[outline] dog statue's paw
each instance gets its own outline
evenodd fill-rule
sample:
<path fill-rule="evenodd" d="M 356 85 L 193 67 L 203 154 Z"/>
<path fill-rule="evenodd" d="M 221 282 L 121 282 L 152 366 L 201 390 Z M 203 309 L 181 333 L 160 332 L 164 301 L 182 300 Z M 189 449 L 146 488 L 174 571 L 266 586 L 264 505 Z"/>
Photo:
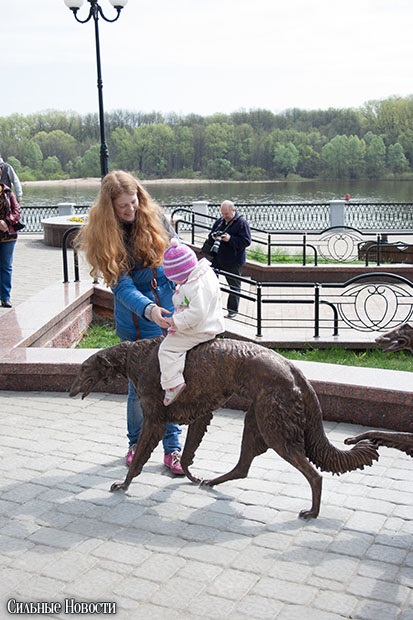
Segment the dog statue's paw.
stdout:
<path fill-rule="evenodd" d="M 116 482 L 111 485 L 110 490 L 112 492 L 121 490 L 125 490 L 126 491 L 128 489 L 129 485 L 124 482 Z"/>
<path fill-rule="evenodd" d="M 309 520 L 307 519 L 317 518 L 318 514 L 319 514 L 318 511 L 312 509 L 310 510 L 301 510 L 298 516 L 302 519 Z"/>
<path fill-rule="evenodd" d="M 188 470 L 185 471 L 185 468 L 183 468 L 186 476 L 190 481 L 196 484 L 201 485 L 202 485 L 203 481 L 202 479 L 197 476 L 194 475 Z"/>
<path fill-rule="evenodd" d="M 202 479 L 200 479 L 199 482 L 199 486 L 204 486 L 213 487 L 215 483 L 214 484 L 214 480 Z"/>

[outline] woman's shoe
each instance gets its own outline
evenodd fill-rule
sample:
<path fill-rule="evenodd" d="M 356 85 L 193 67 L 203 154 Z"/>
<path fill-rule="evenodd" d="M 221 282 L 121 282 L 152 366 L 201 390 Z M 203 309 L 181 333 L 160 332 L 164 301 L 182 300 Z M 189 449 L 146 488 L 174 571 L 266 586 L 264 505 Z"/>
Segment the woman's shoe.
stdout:
<path fill-rule="evenodd" d="M 126 466 L 129 468 L 132 462 L 134 454 L 136 450 L 137 444 L 134 444 L 129 447 L 125 460 Z"/>
<path fill-rule="evenodd" d="M 12 308 L 12 303 L 11 305 L 10 301 L 6 300 L 1 300 L 1 306 L 5 308 Z"/>
<path fill-rule="evenodd" d="M 173 474 L 177 475 L 186 475 L 182 468 L 180 463 L 181 455 L 180 451 L 175 451 L 170 454 L 164 454 L 164 465 L 170 469 Z"/>

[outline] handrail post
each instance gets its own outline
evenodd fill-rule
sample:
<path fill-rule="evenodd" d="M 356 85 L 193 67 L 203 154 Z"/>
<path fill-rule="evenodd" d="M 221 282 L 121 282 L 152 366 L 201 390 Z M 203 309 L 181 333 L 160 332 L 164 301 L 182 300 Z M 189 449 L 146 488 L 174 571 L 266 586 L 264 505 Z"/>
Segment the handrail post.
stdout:
<path fill-rule="evenodd" d="M 63 283 L 68 283 L 69 281 L 68 274 L 67 253 L 66 240 L 64 236 L 63 235 L 62 244 L 62 249 L 63 269 L 63 276 L 64 278 Z"/>
<path fill-rule="evenodd" d="M 194 234 L 199 231 L 204 232 L 205 226 L 209 226 L 208 213 L 208 209 L 209 201 L 203 200 L 192 201 L 192 212 L 195 216 L 193 221 L 194 223 L 193 228 Z M 196 224 L 200 224 L 200 228 L 198 230 Z"/>
<path fill-rule="evenodd" d="M 377 266 L 380 266 L 381 262 L 381 239 L 380 234 L 377 234 L 377 242 L 376 240 L 377 246 Z"/>
<path fill-rule="evenodd" d="M 69 235 L 80 228 L 79 226 L 73 226 L 65 231 L 62 237 L 62 247 L 63 269 L 63 274 L 64 278 L 63 283 L 68 283 L 69 281 L 68 271 L 67 248 L 67 242 Z M 74 256 L 74 269 L 75 281 L 78 282 L 80 281 L 79 271 L 78 254 L 76 248 L 73 248 Z"/>
<path fill-rule="evenodd" d="M 256 337 L 262 337 L 262 286 L 261 282 L 256 282 L 257 290 L 257 330 Z"/>
<path fill-rule="evenodd" d="M 314 338 L 318 338 L 320 330 L 319 326 L 320 314 L 320 285 L 319 283 L 315 283 L 314 296 Z"/>
<path fill-rule="evenodd" d="M 74 249 L 74 270 L 75 282 L 79 282 L 80 281 L 79 264 L 78 253 L 76 249 Z"/>
<path fill-rule="evenodd" d="M 271 233 L 268 233 L 267 238 L 267 265 L 270 266 L 271 264 L 271 244 L 272 238 Z"/>
<path fill-rule="evenodd" d="M 346 204 L 345 200 L 341 199 L 342 200 L 330 200 L 330 227 L 345 227 L 345 210 Z"/>
<path fill-rule="evenodd" d="M 303 266 L 306 266 L 306 249 L 307 239 L 307 235 L 305 232 L 303 235 Z"/>

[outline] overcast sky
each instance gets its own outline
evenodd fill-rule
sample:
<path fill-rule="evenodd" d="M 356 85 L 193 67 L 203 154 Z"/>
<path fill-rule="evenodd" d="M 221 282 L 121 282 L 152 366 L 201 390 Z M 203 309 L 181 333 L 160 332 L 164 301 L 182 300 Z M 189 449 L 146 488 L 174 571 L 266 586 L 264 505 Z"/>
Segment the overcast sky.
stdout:
<path fill-rule="evenodd" d="M 134 111 L 208 115 L 218 112 L 229 113 L 243 109 L 266 109 L 278 113 L 290 108 L 316 109 L 360 107 L 369 100 L 413 94 L 413 0 L 209 0 L 130 0 L 116 23 L 99 22 L 105 111 L 124 109 Z M 62 0 L 4 0 L 2 20 L 2 91 L 0 117 L 15 113 L 26 114 L 53 109 L 77 112 L 81 114 L 98 112 L 95 44 L 93 20 L 86 24 L 78 24 Z M 99 0 L 108 18 L 116 12 L 107 0 Z M 90 4 L 86 0 L 78 15 L 83 19 L 88 13 Z"/>

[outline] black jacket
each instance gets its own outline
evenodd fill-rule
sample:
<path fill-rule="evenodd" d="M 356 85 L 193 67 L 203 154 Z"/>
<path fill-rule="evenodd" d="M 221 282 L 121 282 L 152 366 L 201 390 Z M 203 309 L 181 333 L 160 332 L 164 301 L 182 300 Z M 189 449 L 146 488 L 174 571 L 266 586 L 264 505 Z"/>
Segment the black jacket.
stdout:
<path fill-rule="evenodd" d="M 225 271 L 225 266 L 241 266 L 245 264 L 246 260 L 246 249 L 251 243 L 251 234 L 250 227 L 246 219 L 241 215 L 236 213 L 233 219 L 227 224 L 223 217 L 218 218 L 213 225 L 208 238 L 212 238 L 212 235 L 217 232 L 228 232 L 231 238 L 228 242 L 221 242 L 218 253 L 213 257 L 212 266 Z"/>

